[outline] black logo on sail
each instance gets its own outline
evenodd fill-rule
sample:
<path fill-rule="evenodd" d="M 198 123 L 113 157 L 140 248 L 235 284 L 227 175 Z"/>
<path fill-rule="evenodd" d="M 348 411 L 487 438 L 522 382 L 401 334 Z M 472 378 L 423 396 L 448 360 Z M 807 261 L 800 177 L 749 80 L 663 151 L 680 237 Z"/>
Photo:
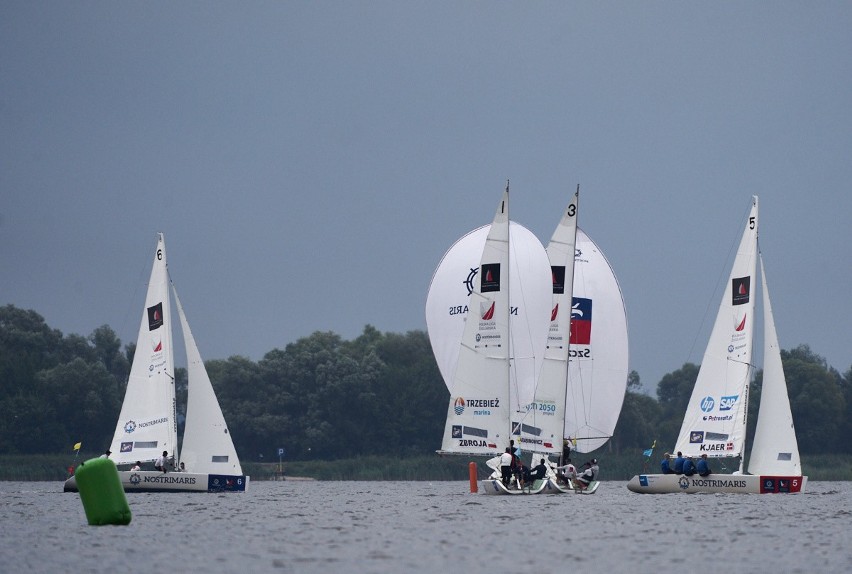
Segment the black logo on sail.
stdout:
<path fill-rule="evenodd" d="M 157 329 L 163 325 L 163 315 L 162 302 L 151 307 L 147 308 L 149 323 L 149 330 L 152 331 Z"/>
<path fill-rule="evenodd" d="M 551 266 L 552 276 L 553 294 L 564 294 L 565 284 L 565 266 Z"/>
<path fill-rule="evenodd" d="M 734 278 L 732 281 L 732 305 L 739 305 L 749 303 L 750 287 L 750 276 L 740 278 Z"/>
<path fill-rule="evenodd" d="M 490 264 L 482 264 L 481 285 L 481 293 L 500 291 L 500 263 L 494 263 Z"/>

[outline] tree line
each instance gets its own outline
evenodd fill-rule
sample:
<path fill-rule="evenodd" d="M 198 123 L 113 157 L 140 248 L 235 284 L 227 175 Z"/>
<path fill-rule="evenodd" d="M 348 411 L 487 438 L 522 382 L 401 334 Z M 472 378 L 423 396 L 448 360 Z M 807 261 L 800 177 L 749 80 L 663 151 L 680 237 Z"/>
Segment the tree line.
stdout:
<path fill-rule="evenodd" d="M 408 457 L 433 453 L 440 446 L 449 395 L 437 367 L 426 332 L 415 330 L 403 334 L 383 333 L 368 324 L 359 336 L 349 341 L 332 332 L 316 332 L 282 348 L 270 350 L 258 362 L 239 356 L 205 362 L 240 458 L 246 461 L 278 461 L 278 448 L 284 448 L 287 460 L 332 460 L 372 454 Z M 98 453 L 109 445 L 119 412 L 136 344 L 123 345 L 109 325 L 100 326 L 87 337 L 51 329 L 40 314 L 8 305 L 0 310 L 0 454 L 54 453 L 69 452 L 75 443 L 83 442 L 83 452 Z M 851 453 L 852 447 L 847 439 L 852 429 L 852 366 L 843 375 L 805 345 L 781 353 L 801 452 L 806 453 Z M 673 446 L 699 367 L 688 363 L 663 377 L 656 385 L 656 398 L 642 392 L 639 374 L 631 371 L 622 412 L 612 439 L 605 448 L 614 453 L 640 452 L 656 441 L 659 449 Z M 179 367 L 175 374 L 180 427 L 186 404 L 186 370 Z M 758 409 L 761 374 L 759 370 L 751 389 L 749 409 Z"/>

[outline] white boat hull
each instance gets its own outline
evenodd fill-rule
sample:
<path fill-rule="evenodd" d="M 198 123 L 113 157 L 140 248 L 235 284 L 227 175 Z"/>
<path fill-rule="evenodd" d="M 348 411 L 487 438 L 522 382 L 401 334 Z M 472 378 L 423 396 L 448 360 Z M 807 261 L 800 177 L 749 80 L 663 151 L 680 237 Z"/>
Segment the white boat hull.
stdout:
<path fill-rule="evenodd" d="M 124 492 L 245 492 L 248 488 L 250 477 L 243 475 L 226 475 L 195 473 L 182 473 L 178 472 L 166 473 L 155 471 L 118 471 Z M 72 476 L 65 481 L 64 492 L 78 492 L 76 478 Z"/>
<path fill-rule="evenodd" d="M 715 474 L 703 477 L 697 475 L 689 476 L 673 474 L 641 474 L 633 477 L 628 483 L 627 488 L 633 492 L 651 494 L 682 493 L 760 494 L 777 493 L 797 493 L 804 492 L 807 481 L 807 476 L 775 476 Z"/>
<path fill-rule="evenodd" d="M 482 481 L 482 493 L 489 495 L 529 495 L 542 493 L 548 481 L 546 480 L 536 480 L 532 485 L 522 488 L 511 487 L 506 487 L 500 479 L 487 479 Z"/>
<path fill-rule="evenodd" d="M 571 484 L 561 484 L 552 479 L 548 479 L 544 489 L 542 493 L 549 494 L 594 494 L 598 488 L 599 484 L 599 481 L 592 481 L 588 487 L 582 489 L 574 487 L 573 483 Z"/>

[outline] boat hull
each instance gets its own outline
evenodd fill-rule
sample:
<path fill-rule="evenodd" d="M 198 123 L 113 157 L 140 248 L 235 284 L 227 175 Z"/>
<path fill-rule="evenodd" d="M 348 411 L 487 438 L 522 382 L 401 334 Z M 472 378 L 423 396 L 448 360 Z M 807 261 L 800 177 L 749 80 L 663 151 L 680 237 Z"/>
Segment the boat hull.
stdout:
<path fill-rule="evenodd" d="M 542 493 L 548 481 L 546 480 L 537 480 L 530 486 L 522 488 L 510 488 L 505 486 L 500 479 L 487 479 L 482 481 L 482 493 L 489 495 L 530 495 Z"/>
<path fill-rule="evenodd" d="M 250 477 L 245 475 L 227 475 L 196 473 L 164 473 L 156 471 L 119 471 L 119 476 L 124 492 L 244 492 L 248 487 Z M 75 476 L 71 476 L 64 484 L 64 492 L 78 492 Z"/>
<path fill-rule="evenodd" d="M 808 476 L 729 475 L 711 475 L 706 477 L 671 474 L 641 474 L 633 477 L 628 483 L 627 488 L 633 492 L 649 494 L 682 493 L 762 494 L 777 493 L 797 493 L 804 492 Z"/>
<path fill-rule="evenodd" d="M 542 493 L 549 494 L 594 494 L 598 488 L 599 484 L 599 481 L 592 481 L 588 487 L 583 489 L 576 488 L 571 484 L 561 484 L 552 479 L 548 479 L 544 489 Z"/>

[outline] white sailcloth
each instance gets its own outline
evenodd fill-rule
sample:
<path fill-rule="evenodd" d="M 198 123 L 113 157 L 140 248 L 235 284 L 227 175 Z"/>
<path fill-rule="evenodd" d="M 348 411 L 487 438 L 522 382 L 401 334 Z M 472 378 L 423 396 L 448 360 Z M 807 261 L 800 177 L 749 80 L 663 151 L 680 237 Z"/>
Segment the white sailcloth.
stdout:
<path fill-rule="evenodd" d="M 452 382 L 459 356 L 460 346 L 470 305 L 470 298 L 479 276 L 481 259 L 491 225 L 485 225 L 466 234 L 454 243 L 443 256 L 431 280 L 425 308 L 427 328 L 434 355 L 443 379 L 449 391 L 453 393 Z M 509 226 L 511 255 L 510 260 L 509 291 L 513 313 L 510 328 L 517 334 L 513 337 L 516 355 L 535 358 L 526 364 L 532 369 L 529 373 L 520 372 L 519 377 L 527 382 L 531 393 L 534 388 L 543 359 L 546 342 L 540 338 L 531 338 L 528 334 L 546 328 L 551 304 L 551 281 L 549 272 L 543 273 L 549 266 L 546 252 L 537 237 L 521 224 L 510 221 Z"/>
<path fill-rule="evenodd" d="M 764 351 L 763 378 L 758 417 L 748 468 L 749 473 L 757 475 L 801 475 L 802 471 L 797 442 L 777 337 L 762 257 L 760 257 L 764 321 Z"/>
<path fill-rule="evenodd" d="M 551 238 L 546 250 L 551 268 L 552 282 L 552 304 L 548 340 L 540 374 L 532 402 L 521 409 L 526 411 L 521 420 L 520 442 L 523 449 L 538 453 L 559 454 L 562 450 L 565 421 L 567 382 L 568 376 L 570 327 L 577 228 L 578 193 L 575 193 Z"/>
<path fill-rule="evenodd" d="M 706 454 L 710 457 L 733 457 L 742 455 L 745 440 L 749 382 L 751 374 L 755 300 L 754 296 L 758 227 L 758 201 L 755 195 L 733 266 L 689 402 L 677 441 L 675 450 L 694 457 Z"/>
<path fill-rule="evenodd" d="M 177 457 L 177 431 L 175 401 L 174 362 L 165 247 L 163 235 L 158 233 L 158 240 L 137 339 L 137 344 L 128 380 L 125 396 L 110 447 L 112 460 L 117 464 L 129 464 L 139 461 L 146 462 L 156 460 L 164 450 Z"/>
<path fill-rule="evenodd" d="M 188 393 L 186 419 L 182 446 L 181 459 L 189 472 L 227 475 L 243 475 L 242 469 L 229 431 L 196 343 L 189 326 L 176 289 L 172 286 L 186 349 L 188 376 Z"/>
<path fill-rule="evenodd" d="M 564 436 L 575 440 L 574 450 L 584 453 L 599 449 L 612 436 L 620 414 L 626 390 L 629 354 L 627 317 L 623 296 L 614 271 L 600 248 L 583 230 L 578 228 L 575 253 L 569 359 Z"/>
<path fill-rule="evenodd" d="M 471 266 L 470 260 L 458 266 L 465 259 L 453 250 L 459 249 L 470 255 L 472 234 L 468 234 L 452 247 L 437 269 L 427 299 L 427 322 L 434 353 L 451 394 L 441 451 L 450 453 L 495 454 L 508 446 L 510 431 L 510 415 L 518 410 L 518 405 L 531 399 L 546 343 L 550 285 L 549 267 L 543 246 L 532 236 L 516 242 L 517 227 L 510 225 L 507 189 L 502 198 L 479 252 L 478 261 Z M 448 296 L 450 292 L 459 293 L 466 285 L 470 295 L 459 301 L 458 295 Z M 454 296 L 458 304 L 446 304 Z M 452 269 L 444 263 L 455 262 Z M 453 340 L 457 350 L 452 352 Z"/>

